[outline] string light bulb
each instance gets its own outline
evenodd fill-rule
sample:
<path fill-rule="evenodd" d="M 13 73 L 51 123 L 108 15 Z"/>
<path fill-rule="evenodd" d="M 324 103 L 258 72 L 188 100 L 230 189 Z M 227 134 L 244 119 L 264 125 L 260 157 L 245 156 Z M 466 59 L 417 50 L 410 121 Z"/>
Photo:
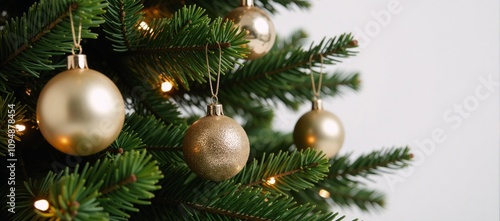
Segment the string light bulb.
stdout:
<path fill-rule="evenodd" d="M 15 127 L 17 131 L 21 132 L 25 130 L 26 128 L 26 126 L 21 124 L 16 124 Z"/>
<path fill-rule="evenodd" d="M 151 32 L 153 31 L 145 21 L 141 21 L 139 24 L 139 28 L 137 29 L 142 30 L 143 30 Z"/>
<path fill-rule="evenodd" d="M 41 211 L 45 211 L 49 209 L 49 203 L 48 201 L 44 199 L 41 199 L 34 202 L 34 207 L 39 210 Z"/>
<path fill-rule="evenodd" d="M 169 81 L 166 81 L 161 84 L 161 89 L 163 92 L 167 92 L 171 90 L 173 88 L 173 84 Z"/>
<path fill-rule="evenodd" d="M 274 185 L 276 183 L 276 179 L 273 177 L 271 177 L 265 182 L 269 185 Z"/>
<path fill-rule="evenodd" d="M 330 192 L 324 189 L 322 189 L 319 191 L 319 195 L 323 198 L 329 198 L 330 196 Z"/>

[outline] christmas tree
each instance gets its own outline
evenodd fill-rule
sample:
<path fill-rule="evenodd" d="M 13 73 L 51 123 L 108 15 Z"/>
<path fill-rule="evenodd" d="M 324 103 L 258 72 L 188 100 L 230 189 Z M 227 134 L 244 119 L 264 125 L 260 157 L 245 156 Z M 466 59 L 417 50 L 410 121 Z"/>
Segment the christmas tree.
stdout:
<path fill-rule="evenodd" d="M 0 215 L 10 220 L 340 220 L 344 217 L 331 209 L 335 207 L 356 206 L 365 211 L 384 206 L 384 194 L 365 187 L 370 176 L 406 167 L 411 158 L 408 147 L 387 148 L 353 157 L 349 154 L 328 156 L 317 148 L 296 150 L 292 133 L 273 130 L 272 121 L 277 105 L 282 104 L 293 110 L 319 96 L 331 97 L 360 87 L 359 74 L 336 72 L 322 74 L 322 67 L 336 64 L 356 54 L 357 41 L 351 34 L 340 34 L 304 48 L 305 33 L 299 31 L 288 37 L 269 38 L 270 51 L 256 51 L 249 28 L 240 29 L 235 19 L 222 19 L 241 4 L 261 9 L 270 14 L 276 13 L 277 7 L 307 9 L 311 2 L 303 0 L 258 1 L 252 6 L 249 1 L 65 0 L 44 0 L 36 2 L 5 1 L 2 6 L 0 45 L 0 107 L 1 139 L 0 153 L 4 161 L 1 191 L 7 202 Z M 107 76 L 116 86 L 122 96 L 108 97 L 102 78 L 89 79 L 90 74 L 84 74 L 88 86 L 106 91 L 90 96 L 88 91 L 78 89 L 80 80 L 73 86 L 66 83 L 52 95 L 45 90 L 59 88 L 47 82 L 66 72 L 68 64 L 67 55 L 74 54 L 73 66 L 79 66 L 84 59 L 78 55 L 86 54 L 89 67 Z M 193 129 L 204 118 L 221 118 L 222 110 L 217 109 L 215 116 L 204 117 L 207 104 L 212 112 L 217 104 L 223 104 L 223 114 L 229 119 L 235 119 L 244 131 L 237 139 L 236 154 L 225 150 L 229 125 L 215 122 Z M 66 122 L 57 120 L 79 116 L 78 122 L 88 127 L 119 127 L 116 135 L 108 135 L 102 130 L 82 132 L 77 136 L 62 139 L 59 135 L 75 129 Z M 107 107 L 125 106 L 102 121 L 94 123 L 96 116 L 89 114 L 95 107 L 85 106 L 80 98 L 89 95 L 100 111 Z M 231 172 L 226 169 L 210 169 L 242 156 L 244 163 Z M 198 148 L 222 144 L 222 156 L 210 153 L 200 158 Z M 68 98 L 68 110 L 56 107 L 64 101 L 53 98 Z M 222 136 L 222 139 L 205 139 L 205 134 Z M 196 146 L 198 140 L 206 141 L 205 145 Z M 106 144 L 97 150 L 98 142 Z M 321 82 L 316 88 L 314 82 Z"/>

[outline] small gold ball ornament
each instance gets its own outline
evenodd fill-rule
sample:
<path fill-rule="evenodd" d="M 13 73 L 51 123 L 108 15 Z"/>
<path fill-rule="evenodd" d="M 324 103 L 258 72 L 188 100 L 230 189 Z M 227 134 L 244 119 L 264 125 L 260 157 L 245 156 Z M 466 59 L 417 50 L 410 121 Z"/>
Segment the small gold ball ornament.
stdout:
<path fill-rule="evenodd" d="M 193 123 L 187 131 L 183 140 L 183 154 L 185 162 L 194 173 L 203 178 L 214 181 L 221 181 L 226 180 L 234 176 L 242 170 L 248 160 L 250 149 L 249 141 L 246 132 L 235 120 L 223 115 L 222 104 L 212 104 L 207 106 L 207 115 Z"/>
<path fill-rule="evenodd" d="M 297 149 L 301 150 L 309 147 L 324 152 L 327 158 L 330 158 L 336 155 L 342 146 L 345 134 L 343 126 L 337 116 L 330 112 L 323 110 L 321 99 L 314 99 L 312 110 L 300 117 L 295 126 L 293 133 L 293 139 Z"/>
<path fill-rule="evenodd" d="M 229 20 L 233 21 L 240 31 L 244 31 L 246 35 L 245 39 L 248 40 L 247 46 L 250 51 L 250 53 L 247 58 L 249 60 L 253 60 L 264 56 L 273 46 L 276 37 L 276 33 L 274 25 L 270 17 L 262 10 L 256 7 L 254 7 L 253 0 L 241 0 L 241 6 L 234 9 L 226 15 L 225 20 Z"/>
<path fill-rule="evenodd" d="M 40 130 L 45 139 L 54 147 L 64 153 L 77 156 L 85 156 L 97 153 L 103 150 L 113 142 L 119 134 L 123 126 L 125 114 L 123 99 L 120 92 L 114 83 L 107 77 L 101 73 L 88 68 L 85 55 L 81 54 L 68 56 L 68 70 L 60 73 L 51 79 L 45 86 L 41 92 L 37 102 L 36 116 L 37 122 Z"/>

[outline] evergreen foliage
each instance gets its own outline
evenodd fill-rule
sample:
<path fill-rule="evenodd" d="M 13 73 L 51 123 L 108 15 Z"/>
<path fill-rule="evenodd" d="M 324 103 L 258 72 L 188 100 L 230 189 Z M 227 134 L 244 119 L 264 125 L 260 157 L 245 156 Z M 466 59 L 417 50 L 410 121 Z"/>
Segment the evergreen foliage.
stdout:
<path fill-rule="evenodd" d="M 315 70 L 324 65 L 334 65 L 356 54 L 357 40 L 350 34 L 328 37 L 308 47 L 302 47 L 306 34 L 300 30 L 287 37 L 279 37 L 272 50 L 263 58 L 252 61 L 242 60 L 248 52 L 244 33 L 239 33 L 230 21 L 224 21 L 221 17 L 238 5 L 239 1 L 165 0 L 38 0 L 23 14 L 16 14 L 4 24 L 0 24 L 0 154 L 7 163 L 10 142 L 16 141 L 15 155 L 19 162 L 16 168 L 16 214 L 3 209 L 0 216 L 13 220 L 314 220 L 343 220 L 343 216 L 329 211 L 332 207 L 355 206 L 365 210 L 377 209 L 384 206 L 384 195 L 365 186 L 370 177 L 406 167 L 412 156 L 407 147 L 384 149 L 355 157 L 348 154 L 326 159 L 323 154 L 312 150 L 294 151 L 291 133 L 273 130 L 272 124 L 276 106 L 281 105 L 294 110 L 311 99 L 310 64 Z M 68 10 L 72 11 L 76 30 L 81 22 L 83 53 L 87 55 L 90 67 L 105 74 L 115 82 L 124 97 L 128 113 L 121 133 L 109 148 L 98 154 L 86 157 L 73 157 L 60 153 L 44 140 L 35 123 L 36 102 L 41 89 L 51 77 L 65 69 L 65 56 L 74 49 Z M 190 171 L 182 156 L 182 140 L 189 124 L 200 117 L 210 99 L 207 81 L 214 78 L 219 71 L 222 73 L 219 98 L 227 115 L 240 120 L 251 141 L 251 153 L 247 165 L 233 178 L 220 182 L 203 180 Z M 360 89 L 359 72 L 334 71 L 325 74 L 321 93 L 325 96 L 335 96 Z M 255 4 L 270 13 L 276 13 L 278 7 L 307 9 L 311 3 L 306 0 L 261 0 Z M 33 203 L 40 199 L 47 199 L 51 206 L 46 212 L 34 208 Z M 161 92 L 159 88 L 163 81 L 171 81 L 175 87 L 169 92 Z M 26 131 L 9 132 L 16 123 L 26 125 Z M 10 189 L 6 182 L 0 182 L 0 193 L 5 196 Z M 323 198 L 317 194 L 321 190 L 327 190 L 331 196 Z M 9 109 L 14 109 L 16 114 L 9 123 Z M 19 10 L 7 9 L 10 13 Z"/>

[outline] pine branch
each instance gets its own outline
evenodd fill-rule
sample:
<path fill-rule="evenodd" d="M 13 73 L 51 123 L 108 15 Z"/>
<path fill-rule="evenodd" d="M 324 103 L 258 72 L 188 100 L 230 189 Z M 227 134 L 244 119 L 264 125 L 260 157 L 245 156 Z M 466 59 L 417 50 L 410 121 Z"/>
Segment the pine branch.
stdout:
<path fill-rule="evenodd" d="M 313 67 L 318 67 L 320 64 L 321 55 L 325 65 L 338 63 L 342 61 L 338 58 L 345 58 L 356 55 L 356 53 L 350 49 L 357 47 L 357 41 L 353 39 L 352 34 L 342 34 L 342 35 L 327 40 L 323 39 L 317 46 L 311 45 L 307 51 L 303 51 L 301 47 L 286 51 L 280 51 L 272 53 L 268 53 L 263 59 L 253 61 L 244 67 L 236 71 L 237 74 L 230 80 L 245 79 L 251 80 L 265 79 L 284 72 L 294 73 L 301 69 L 309 69 L 309 64 L 311 63 Z M 274 63 L 277 59 L 283 62 Z"/>
<path fill-rule="evenodd" d="M 160 196 L 152 201 L 167 213 L 194 214 L 202 214 L 201 217 L 210 217 L 212 221 L 217 217 L 226 217 L 218 220 L 238 219 L 249 220 L 332 220 L 337 214 L 314 213 L 310 213 L 314 207 L 307 205 L 298 205 L 294 203 L 292 198 L 280 195 L 273 195 L 269 192 L 263 193 L 261 188 L 248 187 L 242 186 L 233 179 L 218 183 L 203 180 L 196 177 L 192 177 L 192 173 L 185 168 L 172 165 L 164 172 L 166 176 L 162 183 L 163 186 L 169 186 L 171 189 L 162 189 L 158 195 Z"/>
<path fill-rule="evenodd" d="M 311 187 L 320 180 L 324 178 L 328 168 L 327 160 L 323 158 L 325 156 L 310 149 L 309 149 L 301 152 L 296 151 L 288 153 L 284 152 L 280 152 L 275 155 L 271 153 L 267 159 L 265 154 L 260 161 L 255 160 L 244 168 L 241 172 L 231 179 L 245 186 L 254 186 L 261 187 L 265 190 L 274 193 L 284 193 L 288 191 L 299 191 Z"/>
<path fill-rule="evenodd" d="M 80 220 L 84 219 L 99 220 L 109 220 L 108 214 L 103 211 L 104 210 L 97 200 L 99 187 L 102 185 L 102 180 L 97 182 L 86 182 L 86 176 L 84 174 L 89 170 L 88 163 L 82 170 L 81 174 L 69 172 L 68 167 L 64 172 L 64 174 L 59 181 L 54 183 L 50 186 L 47 200 L 50 204 L 49 210 L 43 213 L 37 210 L 33 210 L 41 215 L 63 220 Z"/>
<path fill-rule="evenodd" d="M 204 15 L 204 10 L 196 6 L 184 7 L 170 18 L 154 19 L 149 23 L 147 28 L 141 28 L 141 23 L 145 20 L 139 11 L 143 6 L 133 0 L 116 1 L 117 6 L 108 12 L 105 17 L 110 25 L 104 26 L 104 30 L 113 42 L 114 50 L 120 52 L 124 52 L 123 63 L 129 68 L 131 72 L 145 80 L 154 84 L 161 83 L 161 79 L 172 79 L 178 85 L 189 89 L 189 81 L 205 82 L 208 75 L 205 59 L 207 45 L 211 73 L 217 73 L 219 45 L 222 51 L 221 72 L 233 67 L 237 58 L 242 58 L 247 49 L 241 47 L 246 42 L 243 38 L 245 33 L 238 33 L 231 22 L 224 22 L 220 19 L 212 20 Z"/>
<path fill-rule="evenodd" d="M 143 13 L 139 12 L 144 8 L 140 1 L 130 0 L 132 1 L 120 0 L 107 0 L 110 4 L 106 13 L 103 17 L 107 22 L 103 25 L 103 29 L 106 34 L 106 38 L 113 42 L 112 46 L 115 51 L 122 52 L 133 49 L 132 42 L 136 42 L 139 35 L 137 29 L 139 28 L 140 22 L 143 18 Z"/>
<path fill-rule="evenodd" d="M 299 105 L 312 98 L 310 77 L 304 73 L 309 73 L 309 59 L 312 58 L 311 64 L 316 67 L 320 65 L 320 53 L 324 58 L 324 65 L 339 63 L 342 58 L 346 58 L 355 54 L 350 48 L 356 47 L 356 42 L 349 34 L 345 34 L 338 37 L 323 41 L 318 45 L 310 47 L 309 51 L 304 51 L 300 48 L 294 48 L 286 47 L 283 51 L 270 52 L 262 58 L 247 63 L 233 72 L 221 78 L 221 83 L 219 99 L 223 104 L 229 105 L 234 109 L 233 113 L 245 113 L 249 111 L 248 104 L 257 103 L 249 106 L 263 106 L 271 101 L 278 102 L 282 102 L 289 107 L 293 109 L 297 109 Z M 340 94 L 347 89 L 357 90 L 359 87 L 359 75 L 356 73 L 345 74 L 342 72 L 337 72 L 332 75 L 324 77 L 323 82 L 322 93 L 327 96 L 332 96 Z M 207 95 L 202 92 L 209 91 L 207 84 L 193 84 L 191 92 L 180 90 L 172 96 L 177 100 L 183 100 L 185 92 L 190 94 L 190 100 L 183 101 L 186 104 L 194 105 L 191 101 L 197 102 Z M 243 114 L 243 118 L 250 117 Z"/>
<path fill-rule="evenodd" d="M 41 71 L 52 70 L 61 66 L 52 64 L 54 60 L 53 56 L 62 55 L 71 51 L 73 45 L 68 15 L 68 8 L 71 7 L 75 21 L 81 21 L 82 27 L 81 38 L 96 38 L 96 34 L 90 32 L 89 27 L 96 27 L 105 21 L 98 16 L 103 13 L 106 5 L 101 3 L 101 0 L 43 0 L 30 7 L 27 13 L 20 17 L 15 18 L 5 24 L 5 29 L 0 32 L 0 48 L 2 48 L 0 55 L 0 90 L 5 90 L 9 87 L 18 85 L 22 83 L 24 77 L 38 77 Z"/>
<path fill-rule="evenodd" d="M 100 189 L 102 196 L 98 199 L 100 203 L 111 216 L 127 218 L 131 216 L 124 211 L 138 212 L 138 210 L 133 204 L 147 205 L 151 203 L 147 199 L 154 197 L 153 191 L 162 188 L 156 184 L 163 176 L 159 169 L 156 161 L 152 160 L 152 156 L 145 151 L 138 152 L 134 151 L 125 152 L 123 156 L 117 156 L 113 161 L 110 167 L 105 170 L 98 170 L 94 172 L 96 179 L 89 179 L 89 182 L 98 182 L 99 179 L 103 179 L 104 183 Z M 102 165 L 106 165 L 111 162 L 104 160 Z"/>
<path fill-rule="evenodd" d="M 143 116 L 136 114 L 132 114 L 127 116 L 125 121 L 126 125 L 123 130 L 128 132 L 137 133 L 138 137 L 140 137 L 146 146 L 145 147 L 146 149 L 153 148 L 173 149 L 177 149 L 181 146 L 184 133 L 187 129 L 187 125 L 183 124 L 175 125 L 168 125 L 168 126 L 161 121 L 151 116 Z"/>
<path fill-rule="evenodd" d="M 15 142 L 21 140 L 19 136 L 22 135 L 22 132 L 17 130 L 16 125 L 25 123 L 29 119 L 25 119 L 26 107 L 16 100 L 13 94 L 6 94 L 5 98 L 4 96 L 0 97 L 0 156 L 6 156 L 7 154 L 12 158 L 14 158 L 16 154 L 15 151 Z M 14 147 L 9 149 L 9 144 Z"/>
<path fill-rule="evenodd" d="M 358 187 L 356 186 L 344 187 L 346 186 L 338 186 L 334 187 L 324 189 L 329 192 L 331 198 L 334 202 L 338 206 L 346 207 L 355 205 L 363 211 L 367 211 L 371 209 L 378 209 L 383 207 L 385 203 L 385 197 L 383 194 L 376 191 Z"/>
<path fill-rule="evenodd" d="M 257 6 L 260 7 L 267 9 L 269 12 L 273 13 L 277 13 L 277 7 L 274 5 L 280 5 L 284 7 L 289 9 L 290 8 L 296 7 L 300 9 L 308 9 L 312 6 L 311 5 L 308 0 L 259 0 L 261 1 L 257 1 Z"/>
<path fill-rule="evenodd" d="M 262 98 L 271 98 L 277 94 L 294 93 L 290 91 L 296 85 L 304 85 L 304 83 L 309 77 L 304 75 L 304 70 L 309 70 L 310 60 L 314 68 L 320 66 L 320 57 L 323 56 L 325 65 L 335 64 L 341 62 L 340 58 L 346 58 L 355 54 L 349 49 L 356 47 L 357 43 L 350 34 L 344 34 L 336 38 L 329 39 L 328 41 L 323 40 L 318 45 L 310 47 L 308 51 L 304 51 L 300 48 L 268 53 L 263 59 L 259 59 L 251 62 L 235 71 L 235 72 L 222 80 L 221 85 L 221 90 L 228 94 L 235 93 L 235 91 L 242 91 L 239 93 L 253 93 Z"/>
<path fill-rule="evenodd" d="M 343 180 L 352 181 L 351 177 L 359 177 L 368 178 L 369 175 L 377 175 L 393 170 L 400 169 L 406 167 L 413 156 L 410 152 L 410 148 L 405 147 L 403 148 L 392 148 L 374 151 L 368 154 L 362 155 L 360 156 L 353 162 L 349 159 L 350 155 L 340 156 L 336 156 L 330 160 L 331 167 L 328 177 L 334 179 L 341 181 Z"/>
<path fill-rule="evenodd" d="M 47 199 L 49 195 L 49 190 L 56 180 L 59 180 L 62 173 L 57 174 L 50 172 L 42 179 L 38 180 L 32 179 L 30 178 L 26 181 L 22 185 L 16 186 L 16 190 L 18 190 L 16 198 L 16 214 L 9 213 L 9 220 L 16 221 L 31 221 L 42 220 L 47 214 L 41 213 L 37 213 L 33 212 L 35 209 L 33 205 L 34 202 L 40 199 Z M 17 214 L 23 214 L 21 215 L 15 215 Z"/>
<path fill-rule="evenodd" d="M 144 148 L 150 152 L 155 158 L 157 160 L 167 165 L 180 163 L 185 164 L 182 157 L 182 140 L 187 129 L 187 124 L 171 125 L 166 125 L 161 121 L 151 116 L 141 116 L 137 114 L 133 114 L 128 116 L 127 116 L 125 121 L 126 125 L 123 130 L 129 133 L 137 134 L 145 145 Z"/>
<path fill-rule="evenodd" d="M 36 220 L 42 217 L 65 220 L 122 220 L 130 216 L 125 211 L 131 212 L 139 210 L 133 204 L 145 205 L 151 203 L 146 200 L 155 196 L 152 192 L 160 188 L 156 183 L 163 177 L 156 163 L 146 151 L 132 151 L 116 156 L 99 160 L 92 166 L 87 163 L 82 169 L 77 165 L 73 172 L 69 172 L 69 168 L 56 175 L 50 173 L 41 181 L 29 181 L 25 184 L 26 189 L 21 191 L 28 200 L 23 202 L 20 209 L 29 213 L 16 215 L 18 220 L 23 220 L 27 217 L 33 217 L 36 212 L 37 216 Z M 35 199 L 46 198 L 50 204 L 49 210 L 44 212 L 34 209 L 33 204 Z M 39 182 L 43 185 L 38 187 Z"/>
<path fill-rule="evenodd" d="M 221 1 L 209 1 L 209 2 L 201 0 L 188 0 L 184 2 L 188 5 L 195 4 L 207 9 L 207 13 L 212 17 L 223 17 L 230 11 L 235 8 L 240 6 L 240 1 L 223 0 Z M 306 0 L 263 0 L 259 1 L 255 1 L 254 4 L 258 7 L 262 9 L 267 11 L 272 14 L 277 13 L 279 7 L 292 8 L 306 9 L 310 8 L 311 4 Z M 174 9 L 176 5 L 174 5 L 169 7 Z M 153 1 L 153 3 L 158 1 Z M 164 1 L 158 2 L 160 3 Z"/>
<path fill-rule="evenodd" d="M 291 133 L 285 133 L 274 130 L 270 128 L 260 128 L 246 129 L 245 127 L 251 146 L 250 159 L 260 159 L 266 154 L 273 153 L 277 153 L 281 151 L 287 152 L 293 144 L 293 139 Z"/>
<path fill-rule="evenodd" d="M 291 192 L 290 195 L 300 203 L 309 203 L 313 202 L 316 206 L 315 210 L 320 211 L 330 210 L 332 207 L 345 207 L 356 206 L 364 211 L 368 211 L 372 209 L 378 209 L 384 206 L 385 198 L 383 194 L 373 190 L 369 190 L 355 185 L 349 186 L 338 185 L 334 186 L 322 185 L 326 182 L 324 182 L 309 189 L 299 192 Z M 328 201 L 328 199 L 333 200 L 333 202 Z"/>
<path fill-rule="evenodd" d="M 181 118 L 181 114 L 179 111 L 177 106 L 166 97 L 162 95 L 160 89 L 150 90 L 143 91 L 143 95 L 132 97 L 130 106 L 133 108 L 135 113 L 146 116 L 148 115 L 152 115 L 161 120 L 167 125 L 172 124 L 181 124 L 185 122 L 185 120 Z"/>
<path fill-rule="evenodd" d="M 125 151 L 131 150 L 134 149 L 140 149 L 145 147 L 145 145 L 142 141 L 142 140 L 138 135 L 137 133 L 132 132 L 130 128 L 129 129 L 127 125 L 125 125 L 118 137 L 115 140 L 107 150 L 116 154 L 118 153 L 121 154 Z"/>
<path fill-rule="evenodd" d="M 324 199 L 331 198 L 336 205 L 343 206 L 356 206 L 365 211 L 378 208 L 383 207 L 385 198 L 383 194 L 373 190 L 365 189 L 359 181 L 353 178 L 361 177 L 367 179 L 369 175 L 378 175 L 406 167 L 413 156 L 409 152 L 410 148 L 393 148 L 374 151 L 368 154 L 362 155 L 353 162 L 350 159 L 350 154 L 340 156 L 338 155 L 329 160 L 330 166 L 330 171 L 328 177 L 318 182 L 314 187 L 298 192 L 290 192 L 289 195 L 293 196 L 299 203 L 309 202 L 313 202 L 318 206 L 318 210 L 328 209 L 332 206 Z M 323 196 L 319 195 L 320 190 L 326 191 Z"/>

